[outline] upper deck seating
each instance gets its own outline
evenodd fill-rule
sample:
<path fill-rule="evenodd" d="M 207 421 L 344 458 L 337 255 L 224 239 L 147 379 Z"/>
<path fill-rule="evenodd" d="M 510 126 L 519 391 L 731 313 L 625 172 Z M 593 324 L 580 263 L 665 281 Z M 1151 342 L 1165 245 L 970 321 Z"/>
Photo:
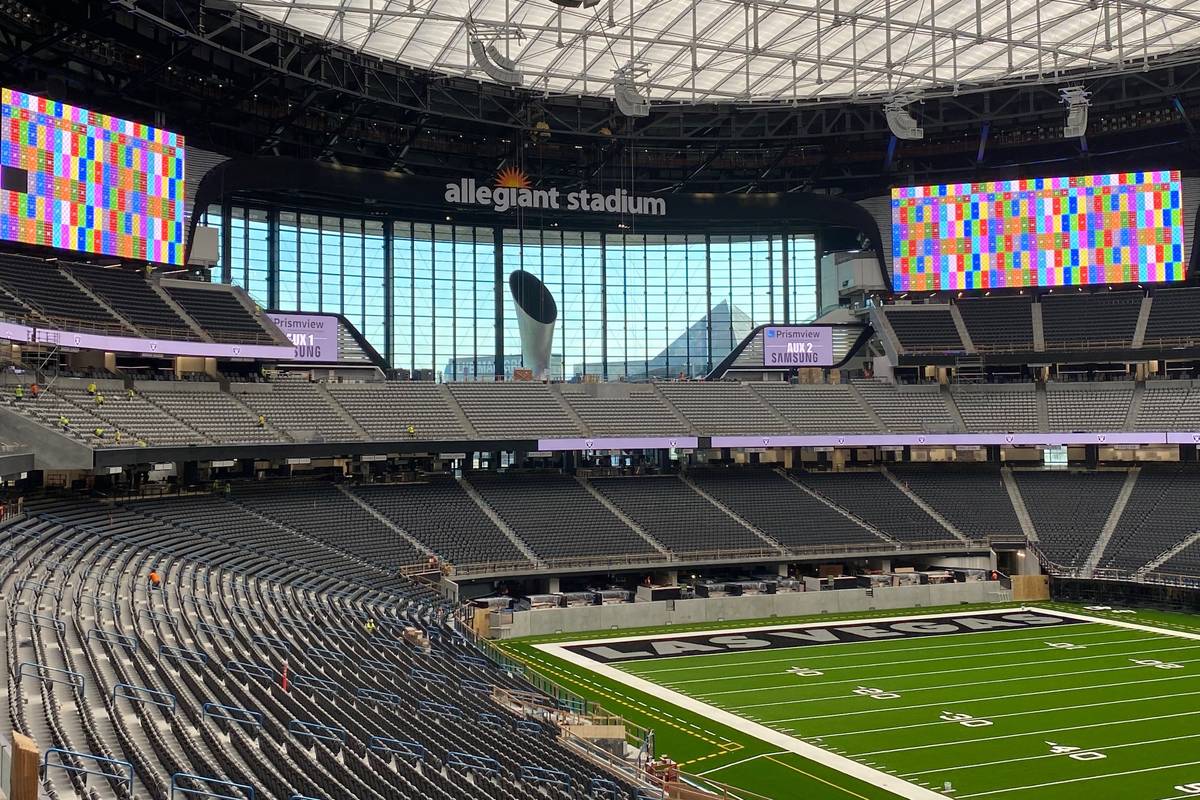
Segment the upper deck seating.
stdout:
<path fill-rule="evenodd" d="M 765 382 L 754 385 L 754 390 L 787 420 L 793 429 L 800 433 L 853 433 L 874 432 L 878 430 L 878 426 L 859 402 L 849 386 L 821 384 L 792 384 L 781 382 Z"/>
<path fill-rule="evenodd" d="M 1142 293 L 1128 291 L 1097 294 L 1070 293 L 1050 295 L 1041 299 L 1044 342 L 1047 349 L 1094 348 L 1104 347 L 1127 348 L 1131 346 L 1143 299 Z"/>
<path fill-rule="evenodd" d="M 141 333 L 151 338 L 198 339 L 195 333 L 170 305 L 162 298 L 141 274 L 123 269 L 109 269 L 72 263 L 63 266 L 64 270 L 127 320 L 135 325 Z"/>
<path fill-rule="evenodd" d="M 505 522 L 537 555 L 546 560 L 592 557 L 615 557 L 654 553 L 653 548 L 640 536 L 612 513 L 571 476 L 552 474 L 498 474 L 478 472 L 470 475 L 469 480 L 483 498 Z"/>
<path fill-rule="evenodd" d="M 449 385 L 450 391 L 475 430 L 482 436 L 493 438 L 531 439 L 561 437 L 579 437 L 584 433 L 565 411 L 559 401 L 546 385 L 535 383 L 505 382 L 501 383 L 454 383 Z"/>
<path fill-rule="evenodd" d="M 917 309 L 901 306 L 888 306 L 883 309 L 887 319 L 897 337 L 902 348 L 907 351 L 922 352 L 941 351 L 960 352 L 966 350 L 949 306 L 933 309 Z"/>
<path fill-rule="evenodd" d="M 1034 350 L 1031 298 L 1019 296 L 1014 297 L 991 297 L 957 301 L 957 308 L 975 348 L 980 351 L 999 350 Z"/>
<path fill-rule="evenodd" d="M 692 383 L 664 383 L 659 386 L 661 392 L 701 435 L 750 435 L 788 433 L 791 427 L 775 414 L 765 401 L 745 384 L 730 382 L 696 382 Z"/>
<path fill-rule="evenodd" d="M 398 440 L 413 438 L 440 440 L 458 440 L 468 438 L 467 431 L 451 405 L 452 401 L 446 393 L 445 387 L 434 383 L 389 381 L 381 383 L 332 383 L 327 388 L 334 399 L 372 438 Z M 414 432 L 410 435 L 407 428 L 411 425 Z"/>
<path fill-rule="evenodd" d="M 213 340 L 219 342 L 274 341 L 260 320 L 249 312 L 227 286 L 207 285 L 193 287 L 164 282 L 162 286 L 176 303 L 193 319 L 198 323 Z"/>
<path fill-rule="evenodd" d="M 18 256 L 0 254 L 0 285 L 14 298 L 37 311 L 49 321 L 71 328 L 99 329 L 122 333 L 128 332 L 117 318 L 82 291 L 60 271 L 57 264 Z"/>
<path fill-rule="evenodd" d="M 758 551 L 769 550 L 768 545 L 751 531 L 705 500 L 685 483 L 674 476 L 596 478 L 589 481 L 604 496 L 657 541 L 677 554 L 704 552 Z"/>

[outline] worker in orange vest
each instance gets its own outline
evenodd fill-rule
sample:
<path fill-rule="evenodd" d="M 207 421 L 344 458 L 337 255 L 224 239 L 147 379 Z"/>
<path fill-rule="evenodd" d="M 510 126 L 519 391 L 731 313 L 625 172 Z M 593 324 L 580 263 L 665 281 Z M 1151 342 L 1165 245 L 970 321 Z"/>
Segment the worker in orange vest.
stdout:
<path fill-rule="evenodd" d="M 152 569 L 148 576 L 149 587 L 153 590 L 158 590 L 161 586 L 161 577 L 156 569 Z"/>

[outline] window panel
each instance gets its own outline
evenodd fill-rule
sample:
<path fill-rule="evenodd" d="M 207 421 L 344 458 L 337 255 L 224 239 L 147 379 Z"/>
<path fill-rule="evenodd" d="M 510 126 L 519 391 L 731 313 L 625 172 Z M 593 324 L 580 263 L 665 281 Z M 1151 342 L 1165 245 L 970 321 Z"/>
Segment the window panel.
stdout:
<path fill-rule="evenodd" d="M 474 233 L 474 297 L 475 319 L 473 326 L 475 341 L 475 379 L 490 380 L 494 378 L 496 354 L 495 350 L 496 314 L 495 244 L 493 231 L 489 228 L 475 228 Z"/>
<path fill-rule="evenodd" d="M 245 253 L 246 262 L 244 287 L 253 300 L 261 307 L 269 307 L 270 303 L 269 289 L 270 259 L 270 231 L 268 213 L 261 209 L 250 209 L 247 214 Z"/>
<path fill-rule="evenodd" d="M 603 358 L 606 347 L 607 332 L 604 325 L 605 288 L 603 235 L 595 233 L 584 233 L 581 238 L 582 299 L 583 318 L 581 350 L 584 373 L 600 375 L 604 374 Z"/>
<path fill-rule="evenodd" d="M 299 272 L 300 280 L 300 311 L 320 311 L 320 278 L 321 244 L 320 219 L 315 215 L 302 214 L 300 218 L 300 230 L 299 234 L 300 250 Z"/>
<path fill-rule="evenodd" d="M 341 305 L 339 311 L 361 330 L 363 326 L 364 316 L 363 300 L 364 288 L 363 245 L 362 220 L 346 218 L 342 220 L 341 284 L 342 288 Z"/>
<path fill-rule="evenodd" d="M 341 218 L 325 216 L 320 219 L 320 295 L 319 310 L 324 311 L 340 312 L 342 305 L 342 255 Z"/>
<path fill-rule="evenodd" d="M 363 305 L 364 325 L 363 334 L 377 351 L 384 352 L 386 348 L 386 296 L 385 292 L 386 272 L 385 268 L 386 254 L 386 243 L 384 235 L 384 222 L 377 220 L 367 220 L 364 224 L 363 260 L 364 268 L 364 292 Z"/>
<path fill-rule="evenodd" d="M 414 224 L 413 229 L 413 368 L 420 370 L 431 370 L 435 374 L 439 369 L 434 360 L 434 343 L 436 324 L 434 317 L 434 251 L 432 226 L 425 224 Z"/>
<path fill-rule="evenodd" d="M 502 311 L 504 352 L 503 375 L 511 378 L 514 368 L 524 366 L 518 325 L 507 283 L 508 277 L 514 271 L 522 268 L 523 261 L 522 230 L 506 229 L 503 235 L 503 267 L 502 278 L 505 282 L 502 293 L 503 301 Z"/>
<path fill-rule="evenodd" d="M 709 280 L 708 249 L 704 235 L 692 235 L 687 238 L 686 250 L 687 266 L 687 329 L 688 370 L 689 376 L 700 376 L 706 374 L 712 366 L 709 356 Z"/>
<path fill-rule="evenodd" d="M 434 226 L 431 269 L 433 289 L 432 315 L 434 323 L 434 368 L 446 380 L 452 380 L 451 371 L 456 353 L 454 340 L 456 323 L 454 316 L 454 295 L 455 283 L 453 227 L 444 225 Z"/>
<path fill-rule="evenodd" d="M 808 322 L 816 318 L 818 313 L 817 268 L 816 242 L 812 236 L 790 236 L 789 241 L 789 267 L 790 321 L 797 323 Z"/>
<path fill-rule="evenodd" d="M 228 267 L 231 284 L 245 288 L 248 281 L 246 261 L 246 209 L 241 207 L 234 207 L 230 209 Z"/>
<path fill-rule="evenodd" d="M 623 236 L 609 234 L 605 237 L 606 279 L 605 303 L 607 315 L 607 337 L 608 358 L 605 367 L 605 379 L 614 380 L 624 377 L 628 374 L 626 337 L 628 328 L 627 321 L 625 240 Z"/>
<path fill-rule="evenodd" d="M 217 234 L 217 259 L 210 271 L 210 282 L 219 283 L 223 281 L 223 272 L 226 256 L 223 235 L 222 207 L 218 205 L 208 205 L 200 224 L 216 230 Z"/>
<path fill-rule="evenodd" d="M 415 367 L 414 338 L 414 317 L 415 311 L 413 258 L 414 248 L 412 224 L 396 222 L 393 227 L 392 262 L 392 351 L 390 358 L 393 368 L 412 371 Z"/>
<path fill-rule="evenodd" d="M 277 242 L 278 264 L 277 280 L 278 292 L 278 308 L 285 310 L 294 310 L 300 308 L 299 287 L 299 273 L 300 255 L 298 215 L 294 212 L 280 212 L 278 216 Z"/>

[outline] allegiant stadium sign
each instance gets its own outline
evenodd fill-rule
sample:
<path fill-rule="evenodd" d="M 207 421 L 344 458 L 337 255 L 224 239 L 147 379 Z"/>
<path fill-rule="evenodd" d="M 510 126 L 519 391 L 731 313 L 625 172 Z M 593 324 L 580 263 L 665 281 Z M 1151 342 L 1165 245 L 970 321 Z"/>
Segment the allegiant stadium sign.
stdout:
<path fill-rule="evenodd" d="M 449 204 L 490 206 L 494 211 L 502 213 L 514 209 L 534 209 L 627 215 L 666 216 L 666 199 L 659 197 L 637 196 L 619 188 L 608 194 L 584 189 L 563 192 L 556 188 L 532 188 L 523 173 L 507 170 L 498 175 L 497 185 L 489 186 L 467 178 L 446 184 L 444 199 Z"/>

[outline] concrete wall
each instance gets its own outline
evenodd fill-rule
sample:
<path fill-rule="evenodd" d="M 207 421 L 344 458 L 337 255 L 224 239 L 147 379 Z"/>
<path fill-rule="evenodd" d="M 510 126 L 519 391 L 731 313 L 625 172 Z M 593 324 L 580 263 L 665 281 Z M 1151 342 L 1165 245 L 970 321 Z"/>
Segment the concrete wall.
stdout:
<path fill-rule="evenodd" d="M 511 627 L 499 630 L 497 638 L 510 638 L 566 632 L 573 633 L 661 626 L 826 614 L 832 615 L 970 603 L 1006 602 L 1012 599 L 1011 593 L 995 582 L 974 581 L 966 583 L 876 588 L 870 596 L 862 589 L 652 602 L 514 612 Z"/>
<path fill-rule="evenodd" d="M 32 448 L 34 456 L 34 468 L 41 470 L 91 470 L 94 463 L 92 450 L 81 442 L 43 425 L 19 412 L 5 408 L 0 408 L 0 440 L 9 442 L 27 444 Z"/>

